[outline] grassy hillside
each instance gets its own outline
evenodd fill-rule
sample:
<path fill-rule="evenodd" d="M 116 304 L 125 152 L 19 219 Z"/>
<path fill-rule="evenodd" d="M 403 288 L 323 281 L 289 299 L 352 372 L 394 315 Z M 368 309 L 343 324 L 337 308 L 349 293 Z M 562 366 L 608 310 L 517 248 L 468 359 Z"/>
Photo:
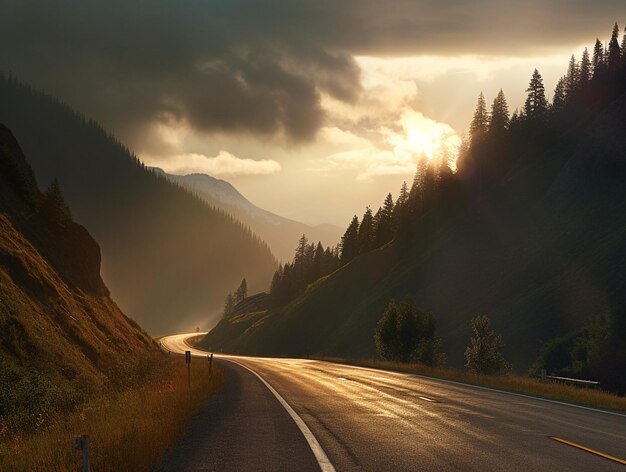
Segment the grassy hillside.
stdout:
<path fill-rule="evenodd" d="M 33 174 L 16 141 L 8 129 L 0 125 L 0 429 L 0 438 L 9 431 L 18 431 L 40 424 L 56 412 L 71 410 L 93 395 L 133 384 L 144 375 L 144 366 L 151 361 L 156 361 L 162 356 L 149 336 L 135 323 L 124 315 L 112 300 L 99 274 L 100 262 L 99 247 L 83 227 L 71 221 L 53 221 L 43 212 L 45 197 L 37 188 Z"/>
<path fill-rule="evenodd" d="M 444 175 L 439 185 L 424 197 L 415 197 L 415 207 L 391 243 L 360 255 L 335 272 L 311 285 L 307 291 L 284 307 L 237 315 L 221 322 L 203 341 L 204 346 L 235 352 L 284 355 L 328 355 L 344 357 L 369 357 L 375 354 L 373 330 L 390 298 L 414 297 L 421 308 L 435 313 L 450 365 L 461 367 L 470 335 L 470 318 L 477 314 L 488 314 L 505 341 L 504 353 L 518 372 L 524 372 L 533 362 L 544 342 L 565 333 L 577 332 L 599 314 L 611 312 L 616 315 L 615 337 L 625 317 L 626 295 L 623 289 L 626 279 L 626 111 L 626 94 L 561 118 L 550 133 L 524 129 L 504 143 L 511 146 L 503 149 L 476 149 L 476 159 L 483 159 L 474 169 L 469 165 L 455 174 Z M 583 369 L 578 374 L 612 379 L 606 372 L 616 368 L 608 357 L 602 357 L 605 368 Z M 609 342 L 603 348 L 612 359 L 620 358 Z M 416 195 L 423 189 L 418 183 Z"/>
<path fill-rule="evenodd" d="M 277 264 L 268 247 L 245 227 L 230 216 L 209 206 L 199 198 L 148 170 L 123 146 L 93 121 L 88 121 L 54 99 L 5 77 L 0 77 L 0 121 L 11 128 L 24 150 L 39 182 L 45 187 L 57 176 L 77 221 L 86 226 L 102 247 L 103 276 L 113 295 L 124 311 L 138 321 L 153 334 L 167 332 L 220 314 L 225 295 L 245 276 L 252 291 L 266 287 Z"/>

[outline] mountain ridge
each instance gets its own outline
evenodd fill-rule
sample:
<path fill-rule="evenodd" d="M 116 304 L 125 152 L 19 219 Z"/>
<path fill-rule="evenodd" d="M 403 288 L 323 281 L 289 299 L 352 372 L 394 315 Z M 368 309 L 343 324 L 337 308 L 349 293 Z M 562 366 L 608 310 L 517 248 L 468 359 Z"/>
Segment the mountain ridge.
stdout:
<path fill-rule="evenodd" d="M 152 170 L 192 191 L 212 205 L 225 211 L 240 220 L 269 245 L 275 255 L 282 261 L 289 260 L 293 255 L 295 243 L 304 233 L 312 241 L 321 241 L 324 246 L 332 246 L 338 244 L 342 229 L 334 225 L 326 224 L 310 225 L 281 216 L 259 207 L 251 202 L 245 197 L 229 182 L 201 173 L 195 173 L 183 175 L 170 174 L 157 167 L 151 167 Z"/>
<path fill-rule="evenodd" d="M 59 101 L 5 76 L 0 76 L 0 120 L 10 127 L 28 156 L 38 181 L 47 186 L 56 176 L 78 222 L 85 225 L 99 242 L 102 252 L 102 274 L 113 295 L 122 308 L 152 333 L 172 332 L 183 326 L 203 324 L 220 315 L 225 295 L 245 276 L 252 290 L 260 289 L 268 284 L 277 263 L 266 244 L 242 224 L 222 211 L 212 208 L 197 196 L 150 171 L 125 147 L 93 121 L 87 120 Z"/>

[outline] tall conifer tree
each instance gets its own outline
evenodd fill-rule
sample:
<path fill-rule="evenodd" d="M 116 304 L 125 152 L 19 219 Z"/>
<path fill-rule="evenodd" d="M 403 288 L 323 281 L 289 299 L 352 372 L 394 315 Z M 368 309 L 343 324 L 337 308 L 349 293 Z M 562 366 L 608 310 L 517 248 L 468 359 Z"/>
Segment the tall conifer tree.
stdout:
<path fill-rule="evenodd" d="M 565 107 L 567 98 L 566 95 L 566 87 L 565 83 L 566 81 L 565 77 L 561 77 L 557 83 L 554 93 L 552 106 L 552 110 L 554 113 L 558 113 L 562 111 Z"/>
<path fill-rule="evenodd" d="M 372 249 L 373 245 L 374 238 L 374 234 L 373 217 L 371 208 L 367 207 L 362 219 L 361 223 L 359 227 L 358 236 L 358 253 L 361 254 L 366 252 Z"/>
<path fill-rule="evenodd" d="M 383 205 L 379 211 L 376 223 L 376 229 L 375 234 L 376 246 L 382 246 L 393 238 L 393 221 L 394 201 L 390 192 L 385 199 Z"/>
<path fill-rule="evenodd" d="M 588 83 L 592 76 L 592 65 L 590 60 L 589 53 L 587 48 L 585 48 L 582 55 L 579 72 L 579 85 L 582 89 Z"/>
<path fill-rule="evenodd" d="M 479 95 L 474 115 L 472 121 L 470 125 L 470 134 L 472 143 L 474 143 L 481 138 L 488 129 L 489 119 L 488 115 L 484 96 L 482 92 Z"/>
<path fill-rule="evenodd" d="M 601 41 L 597 37 L 594 47 L 593 55 L 592 59 L 593 71 L 593 78 L 599 78 L 603 74 L 605 63 L 604 52 L 604 48 Z"/>
<path fill-rule="evenodd" d="M 568 67 L 567 75 L 565 79 L 566 95 L 569 102 L 572 98 L 577 92 L 580 79 L 580 72 L 574 55 L 572 53 Z"/>
<path fill-rule="evenodd" d="M 59 182 L 55 177 L 44 194 L 41 204 L 40 211 L 46 221 L 53 226 L 62 227 L 71 222 L 71 211 L 62 194 Z"/>
<path fill-rule="evenodd" d="M 619 28 L 616 22 L 612 32 L 611 38 L 609 42 L 607 56 L 607 65 L 609 72 L 615 73 L 620 70 L 621 62 L 621 51 L 620 46 L 618 40 Z"/>
<path fill-rule="evenodd" d="M 545 89 L 543 84 L 543 80 L 537 69 L 535 69 L 532 76 L 527 90 L 528 94 L 524 107 L 524 111 L 527 119 L 532 121 L 539 122 L 544 121 L 548 108 L 548 103 L 545 96 Z"/>
<path fill-rule="evenodd" d="M 501 88 L 493 102 L 491 108 L 491 115 L 489 125 L 489 129 L 490 133 L 496 133 L 505 131 L 508 128 L 510 119 L 508 105 L 502 89 Z"/>
<path fill-rule="evenodd" d="M 353 219 L 341 239 L 341 263 L 345 264 L 358 255 L 358 242 L 359 222 L 358 217 L 354 215 Z"/>

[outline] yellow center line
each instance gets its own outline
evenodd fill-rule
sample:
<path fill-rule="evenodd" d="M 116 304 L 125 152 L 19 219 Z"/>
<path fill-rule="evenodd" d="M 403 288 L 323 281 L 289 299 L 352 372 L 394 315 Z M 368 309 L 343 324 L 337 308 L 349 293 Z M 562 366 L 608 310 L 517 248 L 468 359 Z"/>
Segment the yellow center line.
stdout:
<path fill-rule="evenodd" d="M 548 438 L 556 441 L 573 447 L 590 453 L 607 459 L 621 464 L 626 465 L 626 460 L 620 459 L 612 456 L 592 449 L 569 441 L 564 439 L 552 436 L 548 436 Z"/>

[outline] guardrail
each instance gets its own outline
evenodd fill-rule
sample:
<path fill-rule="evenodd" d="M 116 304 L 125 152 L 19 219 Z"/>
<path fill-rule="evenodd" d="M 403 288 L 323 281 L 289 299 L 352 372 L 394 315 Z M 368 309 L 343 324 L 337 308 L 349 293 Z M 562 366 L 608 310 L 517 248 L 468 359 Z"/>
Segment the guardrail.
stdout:
<path fill-rule="evenodd" d="M 553 376 L 546 376 L 547 379 L 563 383 L 589 388 L 599 388 L 601 382 L 595 381 L 585 380 L 565 377 Z"/>
<path fill-rule="evenodd" d="M 600 382 L 596 381 L 586 380 L 566 377 L 556 376 L 552 376 L 546 375 L 546 370 L 542 368 L 541 374 L 536 376 L 543 381 L 549 381 L 571 385 L 588 388 L 599 388 Z"/>

